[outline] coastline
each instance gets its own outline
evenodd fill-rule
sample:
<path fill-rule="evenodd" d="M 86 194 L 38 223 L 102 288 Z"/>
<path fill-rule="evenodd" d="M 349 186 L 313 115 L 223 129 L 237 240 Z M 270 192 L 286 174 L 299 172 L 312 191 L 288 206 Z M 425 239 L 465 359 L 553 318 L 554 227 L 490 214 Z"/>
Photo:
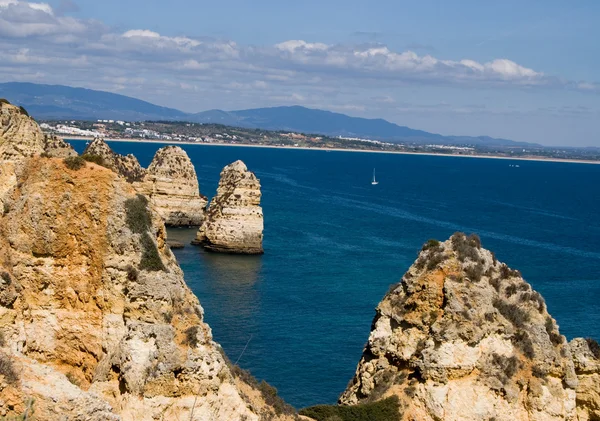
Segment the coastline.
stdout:
<path fill-rule="evenodd" d="M 432 156 L 462 158 L 491 159 L 497 159 L 527 161 L 587 164 L 592 164 L 599 165 L 600 161 L 536 157 L 513 157 L 493 155 L 473 155 L 445 154 L 429 152 L 384 151 L 374 150 L 367 150 L 347 148 L 327 148 L 317 147 L 313 148 L 307 147 L 242 144 L 218 143 L 188 142 L 127 138 L 104 138 L 105 141 L 116 142 L 139 143 L 154 143 L 176 145 L 215 146 L 232 147 L 247 147 L 260 148 L 283 149 L 302 150 L 346 152 L 361 153 L 371 153 L 390 154 L 413 155 Z M 66 136 L 62 139 L 69 140 L 93 140 L 93 137 L 70 136 Z"/>

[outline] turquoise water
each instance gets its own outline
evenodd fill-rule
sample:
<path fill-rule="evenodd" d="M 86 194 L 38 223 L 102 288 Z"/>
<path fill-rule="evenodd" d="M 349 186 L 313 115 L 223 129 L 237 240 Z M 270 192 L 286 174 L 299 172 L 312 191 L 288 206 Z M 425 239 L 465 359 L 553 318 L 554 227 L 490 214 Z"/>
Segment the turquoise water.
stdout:
<path fill-rule="evenodd" d="M 214 196 L 221 167 L 240 158 L 261 178 L 265 219 L 265 256 L 247 257 L 208 254 L 193 246 L 175 252 L 191 288 L 198 295 L 215 338 L 233 361 L 274 385 L 285 400 L 297 407 L 334 402 L 352 376 L 369 332 L 374 309 L 392 283 L 396 283 L 415 258 L 423 242 L 430 238 L 446 239 L 457 230 L 480 233 L 484 246 L 494 251 L 500 260 L 521 271 L 526 279 L 545 297 L 550 311 L 567 337 L 582 336 L 600 338 L 600 165 L 518 161 L 519 168 L 509 166 L 514 161 L 459 158 L 189 145 L 184 147 L 196 166 L 203 195 Z M 146 167 L 160 144 L 110 143 L 118 153 L 134 153 Z M 172 238 L 191 240 L 195 230 L 175 229 L 168 232 Z M 370 186 L 374 166 L 381 184 Z M 72 142 L 81 152 L 84 142 Z"/>

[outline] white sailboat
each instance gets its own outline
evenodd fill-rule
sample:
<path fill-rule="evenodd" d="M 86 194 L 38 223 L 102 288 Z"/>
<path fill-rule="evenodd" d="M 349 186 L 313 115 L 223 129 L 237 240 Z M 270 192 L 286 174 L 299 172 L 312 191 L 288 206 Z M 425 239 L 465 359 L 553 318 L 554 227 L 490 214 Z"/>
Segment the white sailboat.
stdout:
<path fill-rule="evenodd" d="M 378 181 L 376 181 L 375 169 L 374 167 L 373 174 L 373 179 L 371 184 L 373 185 L 377 185 L 378 183 Z"/>

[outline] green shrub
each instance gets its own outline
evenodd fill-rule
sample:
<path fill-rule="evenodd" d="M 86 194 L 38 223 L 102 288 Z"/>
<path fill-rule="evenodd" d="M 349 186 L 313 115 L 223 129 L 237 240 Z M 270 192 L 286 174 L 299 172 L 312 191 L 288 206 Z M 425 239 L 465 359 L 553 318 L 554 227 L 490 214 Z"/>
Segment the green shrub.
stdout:
<path fill-rule="evenodd" d="M 548 334 L 551 341 L 555 346 L 562 344 L 563 340 L 562 341 L 562 336 L 555 331 L 554 327 L 554 323 L 551 317 L 549 316 L 548 315 L 545 321 L 545 327 L 547 334 Z"/>
<path fill-rule="evenodd" d="M 526 323 L 530 321 L 530 315 L 524 310 L 517 306 L 517 305 L 505 302 L 503 300 L 496 298 L 493 302 L 493 306 L 498 310 L 503 317 L 512 323 L 515 327 L 520 328 L 524 328 Z"/>
<path fill-rule="evenodd" d="M 526 331 L 519 331 L 514 335 L 512 339 L 513 345 L 519 349 L 527 358 L 532 359 L 535 357 L 535 351 L 533 345 L 533 343 L 530 338 Z"/>
<path fill-rule="evenodd" d="M 429 259 L 427 263 L 427 268 L 428 270 L 432 270 L 436 268 L 440 263 L 444 261 L 446 257 L 443 252 L 436 252 L 436 253 L 432 255 Z"/>
<path fill-rule="evenodd" d="M 505 293 L 506 297 L 510 298 L 513 295 L 517 293 L 517 286 L 514 284 L 510 284 L 512 285 L 507 286 L 505 290 Z"/>
<path fill-rule="evenodd" d="M 598 342 L 591 338 L 585 338 L 586 341 L 590 350 L 595 357 L 596 359 L 600 359 L 600 344 L 598 344 Z"/>
<path fill-rule="evenodd" d="M 494 287 L 494 289 L 498 292 L 500 291 L 501 279 L 501 278 L 490 277 L 489 280 L 490 285 Z"/>
<path fill-rule="evenodd" d="M 435 249 L 436 250 L 440 248 L 440 243 L 438 240 L 434 239 L 430 239 L 423 245 L 422 250 L 422 251 L 426 251 L 431 249 Z"/>
<path fill-rule="evenodd" d="M 125 200 L 126 222 L 130 230 L 134 233 L 140 234 L 144 232 L 147 232 L 151 225 L 151 216 L 148 207 L 148 200 L 145 195 L 138 194 L 135 198 Z"/>
<path fill-rule="evenodd" d="M 184 335 L 185 333 L 185 337 L 183 343 L 183 344 L 187 345 L 192 348 L 198 347 L 197 346 L 199 342 L 198 339 L 198 335 L 200 331 L 200 330 L 199 326 L 193 326 L 185 330 Z"/>
<path fill-rule="evenodd" d="M 310 417 L 318 421 L 325 421 L 329 419 L 340 419 L 343 421 L 400 421 L 400 406 L 398 397 L 394 396 L 383 400 L 371 403 L 362 404 L 351 406 L 327 405 L 319 405 L 303 409 L 299 413 L 305 416 Z"/>
<path fill-rule="evenodd" d="M 0 98 L 0 104 L 10 104 L 10 103 L 7 99 L 3 98 Z"/>
<path fill-rule="evenodd" d="M 463 232 L 458 232 L 452 235 L 451 240 L 454 250 L 457 252 L 458 258 L 461 262 L 463 262 L 468 259 L 475 261 L 479 261 L 479 256 L 478 249 L 482 246 L 478 236 L 474 234 L 469 235 L 468 238 Z"/>
<path fill-rule="evenodd" d="M 91 162 L 101 166 L 104 166 L 104 160 L 100 155 L 90 154 L 84 154 L 83 153 L 82 158 L 88 162 Z"/>
<path fill-rule="evenodd" d="M 467 241 L 470 246 L 475 247 L 478 249 L 482 248 L 481 247 L 481 241 L 480 237 L 476 234 L 472 233 L 467 237 Z"/>
<path fill-rule="evenodd" d="M 296 411 L 280 397 L 278 395 L 277 389 L 266 382 L 267 381 L 262 380 L 258 386 L 260 392 L 267 405 L 271 406 L 275 411 L 277 415 L 284 414 L 292 414 Z"/>
<path fill-rule="evenodd" d="M 25 108 L 23 106 L 19 106 L 19 109 L 21 113 L 22 114 L 28 117 L 29 117 L 29 115 Z"/>
<path fill-rule="evenodd" d="M 18 375 L 15 369 L 12 361 L 9 356 L 4 354 L 0 354 L 0 373 L 4 378 L 5 381 L 9 384 L 15 384 L 18 380 Z"/>
<path fill-rule="evenodd" d="M 151 271 L 165 271 L 166 269 L 161 259 L 156 245 L 148 233 L 144 232 L 140 237 L 142 248 L 142 255 L 139 268 L 142 270 Z"/>
<path fill-rule="evenodd" d="M 71 170 L 78 170 L 86 166 L 85 162 L 86 162 L 82 157 L 78 156 L 74 156 L 72 157 L 68 157 L 63 159 L 64 164 Z"/>
<path fill-rule="evenodd" d="M 510 269 L 506 264 L 502 264 L 500 270 L 500 274 L 502 279 L 508 279 L 514 277 L 522 277 L 520 271 Z"/>
<path fill-rule="evenodd" d="M 473 282 L 477 283 L 480 282 L 484 271 L 483 266 L 482 264 L 478 262 L 477 264 L 465 268 L 465 273 L 469 279 Z"/>

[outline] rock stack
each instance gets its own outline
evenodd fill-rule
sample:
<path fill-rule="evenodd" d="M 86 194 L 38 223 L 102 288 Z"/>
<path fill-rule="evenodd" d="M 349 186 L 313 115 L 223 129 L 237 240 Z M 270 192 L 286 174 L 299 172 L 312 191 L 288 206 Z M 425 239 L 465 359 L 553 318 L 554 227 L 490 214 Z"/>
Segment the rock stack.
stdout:
<path fill-rule="evenodd" d="M 263 214 L 260 205 L 261 193 L 259 181 L 253 173 L 249 171 L 244 163 L 239 160 L 223 168 L 220 176 L 220 180 L 216 196 L 212 199 L 204 221 L 201 226 L 193 243 L 201 245 L 209 251 L 240 254 L 263 254 Z"/>
<path fill-rule="evenodd" d="M 129 183 L 137 182 L 141 182 L 146 174 L 146 172 L 140 165 L 136 157 L 131 154 L 125 156 L 115 153 L 106 143 L 102 138 L 95 138 L 87 147 L 84 152 L 84 155 L 93 156 L 104 166 L 124 177 Z"/>
<path fill-rule="evenodd" d="M 597 419 L 600 385 L 598 374 L 598 362 L 589 350 L 586 341 L 576 340 L 578 357 L 573 361 L 572 349 L 547 311 L 543 298 L 522 278 L 520 273 L 497 261 L 492 253 L 482 248 L 478 237 L 458 233 L 443 244 L 432 240 L 425 245 L 418 259 L 407 272 L 400 283 L 392 287 L 377 308 L 370 335 L 354 377 L 340 399 L 341 404 L 355 404 L 395 396 L 400 399 L 402 420 L 566 420 Z"/>
<path fill-rule="evenodd" d="M 200 195 L 198 179 L 193 164 L 184 150 L 177 146 L 168 146 L 158 150 L 149 167 L 142 183 L 134 185 L 137 190 L 147 195 L 158 213 L 162 216 L 165 223 L 170 226 L 182 226 L 201 225 L 204 217 L 207 200 L 205 196 Z"/>

